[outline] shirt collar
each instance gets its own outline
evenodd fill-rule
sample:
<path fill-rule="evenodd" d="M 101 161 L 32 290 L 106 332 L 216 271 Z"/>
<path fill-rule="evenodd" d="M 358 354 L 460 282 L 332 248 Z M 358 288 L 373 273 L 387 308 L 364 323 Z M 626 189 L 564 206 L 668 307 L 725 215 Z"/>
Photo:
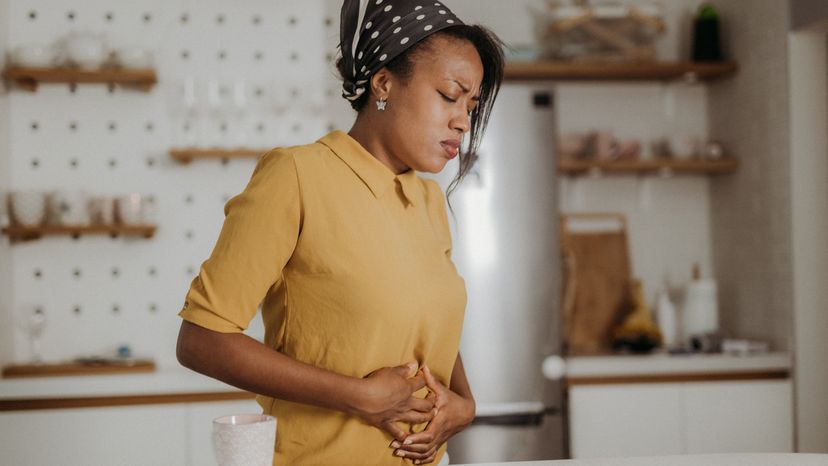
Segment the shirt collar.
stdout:
<path fill-rule="evenodd" d="M 331 149 L 366 185 L 376 198 L 380 198 L 386 191 L 399 185 L 402 195 L 409 204 L 414 205 L 416 197 L 416 189 L 418 178 L 414 170 L 410 170 L 399 175 L 395 175 L 390 169 L 368 152 L 360 143 L 343 131 L 334 130 L 317 141 Z"/>

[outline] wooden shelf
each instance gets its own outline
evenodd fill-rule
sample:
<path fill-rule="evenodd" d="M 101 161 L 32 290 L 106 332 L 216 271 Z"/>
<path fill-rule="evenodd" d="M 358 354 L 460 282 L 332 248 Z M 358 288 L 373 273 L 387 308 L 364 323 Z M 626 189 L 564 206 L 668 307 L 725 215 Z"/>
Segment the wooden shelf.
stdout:
<path fill-rule="evenodd" d="M 180 149 L 171 149 L 169 153 L 171 157 L 181 163 L 186 164 L 198 159 L 215 159 L 228 160 L 234 158 L 258 158 L 271 149 L 238 149 L 234 150 L 222 149 L 206 149 L 182 148 Z"/>
<path fill-rule="evenodd" d="M 9 67 L 3 73 L 3 77 L 14 82 L 23 89 L 34 92 L 40 83 L 67 83 L 74 89 L 77 84 L 108 84 L 110 88 L 119 85 L 147 92 L 158 82 L 154 69 L 128 69 L 108 68 L 93 70 L 88 70 L 68 68 L 41 68 Z"/>
<path fill-rule="evenodd" d="M 2 372 L 2 378 L 40 377 L 59 376 L 95 375 L 112 374 L 124 374 L 154 372 L 156 367 L 154 361 L 147 359 L 119 360 L 112 359 L 99 362 L 77 362 L 73 361 L 57 363 L 27 364 L 15 364 L 4 366 Z"/>
<path fill-rule="evenodd" d="M 146 238 L 151 238 L 155 233 L 157 227 L 154 225 L 49 225 L 33 227 L 19 226 L 9 226 L 2 228 L 2 233 L 8 236 L 13 240 L 17 240 L 24 241 L 38 239 L 44 236 L 51 235 L 67 235 L 76 238 L 88 234 L 107 234 L 114 238 L 121 235 L 126 236 L 140 236 Z"/>
<path fill-rule="evenodd" d="M 642 174 L 652 173 L 659 174 L 726 174 L 733 173 L 738 169 L 739 163 L 737 159 L 724 159 L 720 160 L 649 160 L 627 161 L 600 161 L 560 160 L 558 164 L 558 172 L 565 175 L 576 175 L 594 173 Z"/>
<path fill-rule="evenodd" d="M 665 81 L 683 79 L 689 81 L 710 80 L 733 75 L 739 68 L 735 62 L 698 63 L 694 62 L 651 62 L 629 63 L 567 62 L 542 61 L 538 62 L 508 62 L 505 69 L 505 79 L 510 80 L 595 81 Z"/>

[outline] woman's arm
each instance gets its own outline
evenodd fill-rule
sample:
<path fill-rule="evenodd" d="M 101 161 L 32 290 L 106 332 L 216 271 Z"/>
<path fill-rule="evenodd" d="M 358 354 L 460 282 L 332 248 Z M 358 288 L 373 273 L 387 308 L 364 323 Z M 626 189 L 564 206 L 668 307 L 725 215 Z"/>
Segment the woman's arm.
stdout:
<path fill-rule="evenodd" d="M 405 438 L 406 433 L 396 426 L 396 421 L 416 423 L 427 422 L 432 419 L 433 402 L 411 397 L 414 392 L 425 386 L 424 375 L 417 372 L 417 364 L 380 369 L 363 379 L 345 376 L 303 363 L 272 349 L 242 333 L 222 333 L 206 329 L 184 320 L 180 329 L 176 351 L 179 362 L 186 367 L 247 391 L 289 401 L 307 404 L 340 411 L 363 418 L 371 424 L 384 429 L 400 440 Z"/>
<path fill-rule="evenodd" d="M 466 376 L 460 354 L 458 353 L 454 366 L 449 386 L 451 390 L 472 403 L 472 408 L 476 407 L 473 395 Z"/>

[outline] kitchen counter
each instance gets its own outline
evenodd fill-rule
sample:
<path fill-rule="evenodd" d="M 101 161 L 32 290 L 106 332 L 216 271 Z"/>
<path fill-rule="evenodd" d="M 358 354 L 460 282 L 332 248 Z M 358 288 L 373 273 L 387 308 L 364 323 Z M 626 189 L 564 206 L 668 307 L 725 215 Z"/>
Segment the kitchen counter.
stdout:
<path fill-rule="evenodd" d="M 790 354 L 781 352 L 751 355 L 713 354 L 679 354 L 675 355 L 663 352 L 641 355 L 627 355 L 575 356 L 566 358 L 561 368 L 559 364 L 544 364 L 544 371 L 548 378 L 555 378 L 554 374 L 563 374 L 568 384 L 591 383 L 611 383 L 645 381 L 657 381 L 727 380 L 732 379 L 737 380 L 773 378 L 788 378 L 792 364 Z"/>
<path fill-rule="evenodd" d="M 43 377 L 0 379 L 0 411 L 70 407 L 107 406 L 198 401 L 244 399 L 253 398 L 251 394 L 182 367 L 158 367 L 156 372 L 129 374 Z"/>
<path fill-rule="evenodd" d="M 603 458 L 587 459 L 492 463 L 478 464 L 474 466 L 824 466 L 828 465 L 828 455 L 820 454 L 725 454 L 660 456 L 623 458 Z"/>

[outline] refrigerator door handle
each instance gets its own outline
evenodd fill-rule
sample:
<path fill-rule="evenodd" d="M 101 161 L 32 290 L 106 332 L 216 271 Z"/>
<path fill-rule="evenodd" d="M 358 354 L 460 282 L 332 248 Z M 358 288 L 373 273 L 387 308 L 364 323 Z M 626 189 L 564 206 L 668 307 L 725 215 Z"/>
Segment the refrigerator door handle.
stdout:
<path fill-rule="evenodd" d="M 541 402 L 520 402 L 516 403 L 506 403 L 486 404 L 478 406 L 476 416 L 471 425 L 525 426 L 541 425 L 544 416 L 560 414 L 560 409 L 553 407 L 545 407 Z"/>

